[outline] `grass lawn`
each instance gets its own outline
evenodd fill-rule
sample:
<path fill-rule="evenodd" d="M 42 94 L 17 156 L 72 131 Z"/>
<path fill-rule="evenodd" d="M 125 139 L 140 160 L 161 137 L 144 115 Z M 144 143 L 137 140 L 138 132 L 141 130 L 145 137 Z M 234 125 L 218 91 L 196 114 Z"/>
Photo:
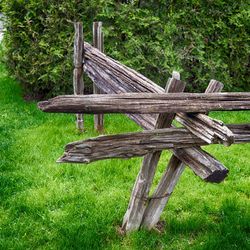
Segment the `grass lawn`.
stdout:
<path fill-rule="evenodd" d="M 93 119 L 91 115 L 86 116 L 85 120 L 86 133 L 78 134 L 75 128 L 75 117 L 71 115 L 43 113 L 37 109 L 36 104 L 23 101 L 19 84 L 9 77 L 3 65 L 0 65 L 0 213 L 0 249 L 224 249 L 250 249 L 249 231 L 250 215 L 249 202 L 250 144 L 227 147 L 218 145 L 206 148 L 230 170 L 229 175 L 222 184 L 213 184 L 202 182 L 187 166 L 161 218 L 166 221 L 165 233 L 160 234 L 154 231 L 148 232 L 143 230 L 124 236 L 119 235 L 117 231 L 127 207 L 131 190 L 141 163 L 141 158 L 135 158 L 128 160 L 106 160 L 87 165 L 73 164 L 55 164 L 56 159 L 62 155 L 65 143 L 98 135 L 93 129 Z M 105 124 L 106 134 L 112 134 L 139 130 L 138 126 L 123 115 L 105 115 Z M 250 112 L 215 112 L 211 115 L 228 123 L 250 123 Z M 171 154 L 164 151 L 154 183 L 156 185 Z"/>

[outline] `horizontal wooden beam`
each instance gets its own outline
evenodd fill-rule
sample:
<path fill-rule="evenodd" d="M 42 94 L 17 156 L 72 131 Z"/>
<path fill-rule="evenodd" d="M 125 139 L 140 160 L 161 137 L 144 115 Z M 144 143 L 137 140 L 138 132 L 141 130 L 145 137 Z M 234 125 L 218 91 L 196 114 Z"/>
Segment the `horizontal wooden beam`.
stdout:
<path fill-rule="evenodd" d="M 57 161 L 61 163 L 65 162 L 76 163 L 88 163 L 99 160 L 114 158 L 128 158 L 145 155 L 148 153 L 166 149 L 172 149 L 174 154 L 182 161 L 186 164 L 199 176 L 204 180 L 211 182 L 220 182 L 226 177 L 228 170 L 220 163 L 210 155 L 203 150 L 196 147 L 208 144 L 185 129 L 183 128 L 169 128 L 167 129 L 162 129 L 116 135 L 101 136 L 86 140 L 74 142 L 67 145 L 66 146 L 64 155 Z M 250 142 L 250 124 L 244 124 L 240 125 L 228 125 L 231 131 L 235 132 L 235 143 L 243 143 Z"/>
<path fill-rule="evenodd" d="M 65 162 L 88 163 L 102 159 L 117 158 L 129 158 L 138 156 L 142 156 L 148 153 L 166 149 L 171 149 L 176 150 L 180 148 L 185 151 L 185 147 L 189 147 L 207 145 L 203 140 L 195 136 L 186 129 L 182 128 L 169 128 L 165 129 L 160 129 L 148 131 L 115 135 L 101 136 L 95 138 L 74 142 L 67 145 L 65 149 L 65 154 L 57 162 Z M 231 131 L 235 132 L 235 143 L 243 143 L 250 142 L 250 124 L 244 124 L 240 125 L 228 125 Z M 177 156 L 179 158 L 180 154 L 180 150 Z"/>
<path fill-rule="evenodd" d="M 187 113 L 198 112 L 206 112 L 216 110 L 250 110 L 250 92 L 245 93 L 243 92 L 238 92 L 236 93 L 166 93 L 162 94 L 150 93 L 130 93 L 106 95 L 81 95 L 77 96 L 71 95 L 58 96 L 47 101 L 40 102 L 38 105 L 40 109 L 46 112 L 77 113 L 142 113 L 140 114 L 149 113 L 172 113 L 183 112 Z"/>

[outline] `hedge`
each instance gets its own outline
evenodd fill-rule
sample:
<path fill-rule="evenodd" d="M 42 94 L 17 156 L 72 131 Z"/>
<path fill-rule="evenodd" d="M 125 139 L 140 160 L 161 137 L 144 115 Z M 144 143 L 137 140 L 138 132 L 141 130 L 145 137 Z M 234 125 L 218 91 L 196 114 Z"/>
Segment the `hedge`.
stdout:
<path fill-rule="evenodd" d="M 91 33 L 93 20 L 103 21 L 105 37 L 105 53 L 119 60 L 144 74 L 157 83 L 164 86 L 168 77 L 173 70 L 178 70 L 187 83 L 189 91 L 203 91 L 209 80 L 215 78 L 225 84 L 225 90 L 232 91 L 250 90 L 249 69 L 250 35 L 250 10 L 248 0 L 240 1 L 209 0 L 205 1 L 192 0 L 176 1 L 127 1 L 93 0 L 84 1 L 72 0 L 61 1 L 57 0 L 2 0 L 3 11 L 6 18 L 5 23 L 6 32 L 4 37 L 5 61 L 11 73 L 19 80 L 27 94 L 39 99 L 63 93 L 72 93 L 72 70 L 73 38 L 74 34 L 73 21 L 83 20 L 85 39 L 91 43 L 92 37 Z"/>

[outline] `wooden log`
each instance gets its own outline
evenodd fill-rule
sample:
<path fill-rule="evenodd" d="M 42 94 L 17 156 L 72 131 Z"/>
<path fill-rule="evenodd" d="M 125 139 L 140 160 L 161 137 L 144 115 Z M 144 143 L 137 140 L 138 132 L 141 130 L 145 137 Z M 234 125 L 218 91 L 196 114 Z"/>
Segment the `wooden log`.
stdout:
<path fill-rule="evenodd" d="M 153 195 L 153 197 L 149 202 L 148 206 L 144 214 L 142 223 L 142 227 L 150 229 L 154 227 L 158 222 L 163 211 L 163 210 L 167 203 L 173 190 L 177 183 L 186 165 L 178 158 L 174 155 L 172 155 L 168 165 Z M 188 157 L 196 160 L 193 162 L 188 161 L 192 168 L 196 168 L 199 164 L 203 165 L 199 159 L 195 159 L 196 150 L 197 149 L 200 154 L 202 158 L 205 158 L 206 154 L 201 148 L 194 148 L 190 148 L 188 152 L 182 150 L 183 154 L 188 154 L 187 158 Z M 205 92 L 206 93 L 220 92 L 223 88 L 223 84 L 215 80 L 211 80 Z M 213 165 L 215 161 L 212 157 L 211 159 L 208 159 L 209 163 L 210 170 L 214 169 Z M 221 174 L 221 181 L 226 177 L 226 171 L 223 171 L 223 165 L 219 166 L 220 171 L 224 172 L 224 176 Z M 211 176 L 214 173 L 211 171 Z"/>
<path fill-rule="evenodd" d="M 182 148 L 182 150 L 177 149 L 177 148 L 173 150 L 173 152 L 180 160 L 191 168 L 196 175 L 197 175 L 205 181 L 218 183 L 225 179 L 228 173 L 228 169 L 212 156 L 210 154 L 199 148 L 194 147 L 192 148 Z M 196 159 L 195 164 L 193 163 L 193 159 Z M 192 154 L 189 153 L 190 150 L 192 150 Z M 192 162 L 192 164 L 189 163 Z M 202 153 L 200 152 L 203 151 Z"/>
<path fill-rule="evenodd" d="M 141 74 L 132 69 L 109 57 L 97 50 L 89 44 L 85 42 L 85 60 L 84 69 L 87 74 L 92 80 L 99 89 L 103 91 L 103 93 L 113 94 L 124 93 L 139 92 L 143 92 L 164 93 L 164 89 L 147 78 Z M 125 114 L 130 118 L 136 123 L 144 129 L 154 129 L 155 122 L 157 117 L 155 114 Z"/>
<path fill-rule="evenodd" d="M 234 141 L 234 136 L 232 132 L 225 126 L 223 122 L 215 119 L 213 119 L 204 114 L 198 113 L 184 114 L 186 113 L 178 113 L 177 117 L 176 115 L 176 120 L 179 122 L 191 132 L 208 143 L 211 144 L 216 142 L 217 143 L 221 143 L 225 145 L 226 146 L 230 146 Z"/>
<path fill-rule="evenodd" d="M 147 154 L 144 158 L 142 164 L 141 168 L 134 185 L 131 195 L 130 201 L 126 212 L 124 217 L 122 226 L 123 230 L 127 232 L 137 230 L 140 226 L 144 212 L 146 208 L 147 203 L 145 201 L 145 197 L 148 197 L 149 192 L 161 154 L 161 151 L 155 151 L 157 152 Z M 167 93 L 176 92 L 180 92 L 184 91 L 185 84 L 180 81 L 180 77 L 175 72 L 175 78 L 170 78 L 167 83 L 166 90 Z M 155 128 L 157 129 L 166 127 L 170 127 L 173 120 L 176 114 L 167 113 L 169 114 L 159 114 L 155 124 Z"/>
<path fill-rule="evenodd" d="M 74 51 L 74 66 L 73 77 L 74 95 L 81 95 L 84 93 L 83 72 L 83 54 L 84 50 L 83 35 L 83 27 L 81 22 L 75 22 L 74 25 L 75 30 Z M 78 130 L 82 132 L 84 128 L 83 114 L 79 113 L 77 114 L 76 115 L 76 126 Z"/>
<path fill-rule="evenodd" d="M 235 137 L 234 143 L 237 144 L 248 143 L 250 140 L 250 128 L 249 124 L 233 124 L 228 126 L 230 130 L 232 130 L 234 134 L 234 139 Z"/>
<path fill-rule="evenodd" d="M 104 51 L 104 45 L 102 27 L 102 22 L 93 22 L 93 46 L 102 52 Z M 102 114 L 96 114 L 98 115 L 94 115 L 94 128 L 99 132 L 103 132 L 104 128 L 104 115 Z M 93 81 L 93 93 L 95 94 L 99 94 L 103 93 L 96 85 Z"/>
<path fill-rule="evenodd" d="M 85 52 L 85 59 L 84 70 L 92 80 L 96 84 L 98 88 L 109 94 L 115 93 L 136 92 L 143 92 L 164 93 L 164 89 L 147 78 L 141 74 L 132 69 L 109 57 L 102 53 L 98 50 L 92 46 L 85 42 L 84 44 Z"/>
<path fill-rule="evenodd" d="M 172 149 L 176 152 L 175 154 L 182 159 L 192 159 L 199 156 L 197 152 L 197 148 L 193 149 L 195 153 L 193 154 L 188 153 L 190 151 L 186 149 L 195 146 L 204 146 L 208 144 L 200 138 L 195 136 L 186 129 L 184 128 L 166 128 L 162 129 L 158 129 L 132 133 L 128 133 L 116 135 L 99 136 L 99 137 L 73 142 L 66 145 L 64 155 L 58 162 L 65 162 L 88 163 L 99 160 L 114 158 L 127 158 L 143 156 L 149 153 L 160 151 L 167 149 Z M 236 125 L 236 130 L 234 125 L 227 125 L 234 134 L 235 129 L 237 133 L 235 135 L 235 143 L 245 143 L 250 142 L 250 124 L 245 124 L 241 125 Z M 200 161 L 201 160 L 197 159 L 198 163 L 190 163 L 191 165 L 195 164 L 198 169 Z M 199 174 L 199 169 L 194 171 L 195 173 Z M 182 156 L 187 153 L 192 156 Z M 191 160 L 186 160 L 185 162 L 186 164 Z M 211 165 L 208 161 L 207 163 L 208 167 Z M 209 170 L 206 172 L 210 172 L 213 170 Z"/>
<path fill-rule="evenodd" d="M 131 93 L 104 95 L 85 95 L 73 96 L 71 95 L 59 96 L 43 102 L 39 102 L 39 108 L 46 112 L 77 113 L 142 113 L 140 114 L 149 113 L 170 113 L 185 112 L 185 113 L 214 111 L 225 110 L 250 110 L 250 92 L 239 92 L 237 93 L 169 93 L 165 94 L 149 93 Z"/>
<path fill-rule="evenodd" d="M 152 229 L 158 222 L 163 211 L 181 175 L 184 170 L 185 166 L 185 164 L 174 155 L 172 155 L 165 171 L 153 195 L 149 199 L 148 205 L 144 214 L 141 226 L 148 229 Z"/>

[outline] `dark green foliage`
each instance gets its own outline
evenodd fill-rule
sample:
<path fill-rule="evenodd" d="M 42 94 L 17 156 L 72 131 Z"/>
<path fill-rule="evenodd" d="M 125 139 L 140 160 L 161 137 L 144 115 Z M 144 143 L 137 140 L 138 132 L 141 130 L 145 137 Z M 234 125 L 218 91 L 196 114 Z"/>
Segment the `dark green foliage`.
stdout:
<path fill-rule="evenodd" d="M 6 18 L 6 32 L 5 37 L 6 61 L 13 75 L 25 86 L 26 92 L 38 97 L 72 92 L 72 69 L 73 39 L 74 33 L 72 21 L 77 20 L 82 20 L 84 24 L 85 40 L 91 41 L 92 21 L 99 20 L 104 22 L 105 42 L 105 52 L 109 55 L 138 70 L 159 84 L 163 86 L 172 70 L 179 70 L 182 74 L 182 78 L 188 82 L 189 90 L 203 91 L 211 77 L 221 81 L 226 85 L 226 90 L 250 90 L 249 70 L 250 36 L 250 7 L 247 0 L 233 1 L 216 0 L 198 1 L 119 1 L 103 0 L 87 1 L 69 0 L 65 1 L 25 0 L 3 0 L 3 7 Z"/>

